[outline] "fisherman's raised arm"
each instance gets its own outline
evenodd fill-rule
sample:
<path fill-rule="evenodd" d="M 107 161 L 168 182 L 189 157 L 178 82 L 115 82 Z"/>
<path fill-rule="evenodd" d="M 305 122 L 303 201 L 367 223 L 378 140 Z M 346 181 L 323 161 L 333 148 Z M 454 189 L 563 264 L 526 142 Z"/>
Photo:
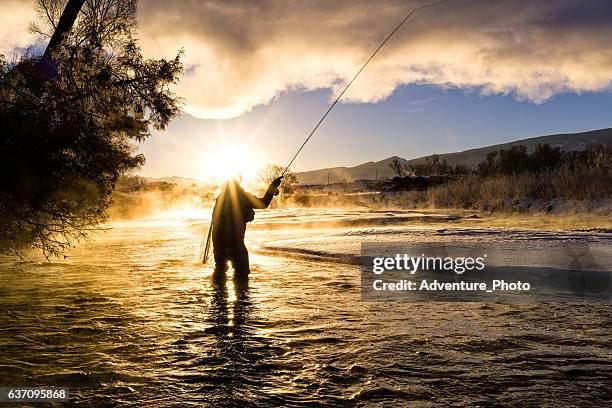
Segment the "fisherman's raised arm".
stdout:
<path fill-rule="evenodd" d="M 264 209 L 268 207 L 274 196 L 279 194 L 278 186 L 280 185 L 282 180 L 282 175 L 272 181 L 268 187 L 263 197 L 261 198 L 256 197 L 250 194 L 248 194 L 251 204 L 254 209 Z"/>

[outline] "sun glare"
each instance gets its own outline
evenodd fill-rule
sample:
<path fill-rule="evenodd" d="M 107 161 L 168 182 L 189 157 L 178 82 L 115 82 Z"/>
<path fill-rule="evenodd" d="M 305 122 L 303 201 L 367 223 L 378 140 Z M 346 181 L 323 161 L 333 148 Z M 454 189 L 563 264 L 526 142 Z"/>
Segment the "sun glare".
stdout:
<path fill-rule="evenodd" d="M 204 168 L 202 174 L 202 178 L 215 182 L 222 182 L 233 177 L 241 177 L 244 182 L 254 181 L 261 164 L 252 151 L 243 146 L 224 144 L 211 149 L 205 154 L 204 162 Z"/>

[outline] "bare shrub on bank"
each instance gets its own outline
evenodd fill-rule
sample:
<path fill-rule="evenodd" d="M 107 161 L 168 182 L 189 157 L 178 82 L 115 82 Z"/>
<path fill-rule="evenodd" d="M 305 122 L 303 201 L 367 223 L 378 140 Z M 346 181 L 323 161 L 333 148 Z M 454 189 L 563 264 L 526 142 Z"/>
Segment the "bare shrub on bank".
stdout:
<path fill-rule="evenodd" d="M 510 206 L 513 200 L 520 198 L 529 198 L 545 200 L 559 199 L 570 200 L 591 200 L 608 198 L 612 197 L 612 174 L 608 171 L 600 171 L 594 168 L 586 167 L 571 169 L 567 164 L 558 168 L 535 173 L 526 173 L 506 175 L 499 175 L 490 177 L 482 176 L 466 176 L 447 184 L 433 187 L 426 191 L 426 202 L 432 206 L 444 208 L 476 208 L 486 204 L 496 208 L 504 208 Z"/>

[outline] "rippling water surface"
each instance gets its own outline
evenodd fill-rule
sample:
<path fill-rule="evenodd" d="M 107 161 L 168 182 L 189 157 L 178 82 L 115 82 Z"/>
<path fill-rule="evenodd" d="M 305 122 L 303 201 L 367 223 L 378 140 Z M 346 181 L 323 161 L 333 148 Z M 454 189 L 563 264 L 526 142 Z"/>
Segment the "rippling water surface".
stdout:
<path fill-rule="evenodd" d="M 304 257 L 304 252 L 334 259 L 335 247 L 347 249 L 367 236 L 396 234 L 395 240 L 421 236 L 443 240 L 466 235 L 479 240 L 504 239 L 516 241 L 520 231 L 467 228 L 455 217 L 408 213 L 370 213 L 312 210 L 306 213 L 271 211 L 259 214 L 257 222 L 248 229 L 252 271 L 249 283 L 236 285 L 231 280 L 213 280 L 210 266 L 202 267 L 197 258 L 206 220 L 193 219 L 118 223 L 70 252 L 68 258 L 51 262 L 2 259 L 0 266 L 0 385 L 51 385 L 71 387 L 71 402 L 81 406 L 144 405 L 153 407 L 180 406 L 311 406 L 320 404 L 370 406 L 490 405 L 603 406 L 610 403 L 612 376 L 612 309 L 607 301 L 585 298 L 548 298 L 537 302 L 516 304 L 480 302 L 401 302 L 389 303 L 360 301 L 359 266 Z M 612 242 L 609 231 L 569 237 L 605 246 Z M 543 237 L 536 234 L 524 245 L 544 244 L 552 238 L 567 239 L 563 232 L 551 232 Z"/>

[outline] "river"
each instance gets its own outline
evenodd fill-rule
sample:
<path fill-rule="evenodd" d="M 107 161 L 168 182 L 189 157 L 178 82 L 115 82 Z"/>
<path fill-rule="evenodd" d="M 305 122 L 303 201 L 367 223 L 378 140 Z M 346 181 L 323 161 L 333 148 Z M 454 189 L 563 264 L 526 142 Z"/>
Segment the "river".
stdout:
<path fill-rule="evenodd" d="M 370 302 L 360 299 L 360 266 L 336 255 L 351 253 L 361 240 L 393 235 L 393 240 L 409 239 L 467 240 L 519 242 L 525 234 L 524 248 L 557 241 L 582 242 L 610 249 L 611 231 L 529 231 L 508 227 L 494 229 L 459 216 L 421 213 L 330 210 L 271 210 L 261 213 L 247 232 L 252 268 L 249 283 L 234 286 L 233 279 L 213 281 L 211 265 L 202 266 L 198 258 L 201 239 L 207 227 L 206 214 L 115 223 L 70 251 L 65 259 L 1 259 L 0 268 L 0 386 L 51 385 L 69 387 L 71 403 L 76 406 L 312 406 L 316 405 L 373 406 L 489 405 L 604 406 L 612 399 L 612 309 L 608 300 L 581 296 L 550 297 L 531 302 L 475 301 Z"/>

